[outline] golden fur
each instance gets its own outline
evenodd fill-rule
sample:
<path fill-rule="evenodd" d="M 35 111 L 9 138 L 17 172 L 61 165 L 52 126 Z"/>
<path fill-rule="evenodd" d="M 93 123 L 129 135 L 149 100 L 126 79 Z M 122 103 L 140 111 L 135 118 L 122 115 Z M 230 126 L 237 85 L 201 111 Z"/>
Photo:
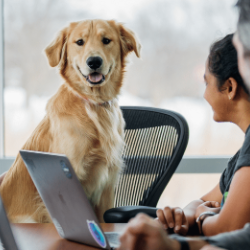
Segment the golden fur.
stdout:
<path fill-rule="evenodd" d="M 125 58 L 129 52 L 134 51 L 139 58 L 140 45 L 136 39 L 134 33 L 115 21 L 88 20 L 72 23 L 61 31 L 51 44 L 45 50 L 50 66 L 58 66 L 61 74 L 65 81 L 58 91 L 49 101 L 46 108 L 47 113 L 25 144 L 22 149 L 66 154 L 70 161 L 87 195 L 95 210 L 100 221 L 103 221 L 103 213 L 114 205 L 114 188 L 123 164 L 121 156 L 123 145 L 124 121 L 117 100 L 122 84 L 125 65 Z M 0 192 L 9 217 L 12 222 L 52 222 L 19 154 L 6 175 L 0 188 Z M 90 72 L 85 60 L 91 56 L 100 56 L 103 60 L 101 72 L 105 77 L 105 81 L 98 85 L 94 85 L 88 82 L 85 76 Z M 103 37 L 112 40 L 108 45 L 103 43 Z M 84 45 L 80 46 L 75 42 L 80 39 L 84 39 Z"/>

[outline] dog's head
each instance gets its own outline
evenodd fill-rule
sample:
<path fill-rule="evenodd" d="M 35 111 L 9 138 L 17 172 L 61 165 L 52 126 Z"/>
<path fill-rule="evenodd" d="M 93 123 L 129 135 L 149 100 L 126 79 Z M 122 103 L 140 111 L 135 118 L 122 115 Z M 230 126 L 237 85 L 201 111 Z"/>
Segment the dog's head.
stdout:
<path fill-rule="evenodd" d="M 88 98 L 95 102 L 103 102 L 111 100 L 116 97 L 119 92 L 122 82 L 125 64 L 125 58 L 129 52 L 134 51 L 138 58 L 140 55 L 140 45 L 133 32 L 125 27 L 121 24 L 114 21 L 94 20 L 83 21 L 72 23 L 61 31 L 51 44 L 46 48 L 45 52 L 48 58 L 49 63 L 51 67 L 59 66 L 61 74 L 68 84 L 83 97 Z"/>

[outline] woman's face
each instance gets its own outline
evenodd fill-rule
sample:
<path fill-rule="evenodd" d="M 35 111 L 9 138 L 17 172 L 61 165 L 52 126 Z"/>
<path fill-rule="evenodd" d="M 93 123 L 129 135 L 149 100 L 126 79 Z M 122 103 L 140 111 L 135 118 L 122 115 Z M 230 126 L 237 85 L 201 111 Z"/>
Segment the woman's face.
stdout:
<path fill-rule="evenodd" d="M 206 100 L 210 105 L 211 106 L 214 113 L 213 119 L 218 122 L 229 121 L 230 121 L 229 117 L 230 113 L 229 104 L 229 100 L 225 90 L 226 88 L 222 87 L 220 92 L 217 86 L 217 79 L 214 75 L 210 73 L 208 67 L 208 63 L 206 63 L 206 67 L 204 77 L 206 88 L 204 93 L 204 97 Z"/>

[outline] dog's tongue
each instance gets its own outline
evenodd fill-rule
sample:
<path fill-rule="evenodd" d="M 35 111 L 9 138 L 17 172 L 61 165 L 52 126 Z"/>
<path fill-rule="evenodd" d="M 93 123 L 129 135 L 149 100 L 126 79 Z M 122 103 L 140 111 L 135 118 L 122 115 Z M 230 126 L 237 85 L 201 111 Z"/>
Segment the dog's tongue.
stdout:
<path fill-rule="evenodd" d="M 94 72 L 96 73 L 93 73 L 89 75 L 89 79 L 90 81 L 95 83 L 101 81 L 103 76 L 101 75 L 103 74 L 98 73 Z"/>

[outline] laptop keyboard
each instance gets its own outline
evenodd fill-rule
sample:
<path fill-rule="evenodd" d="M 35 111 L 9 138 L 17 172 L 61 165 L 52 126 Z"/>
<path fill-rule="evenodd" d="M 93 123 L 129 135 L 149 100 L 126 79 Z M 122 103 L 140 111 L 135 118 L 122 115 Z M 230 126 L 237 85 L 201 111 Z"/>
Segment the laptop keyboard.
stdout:
<path fill-rule="evenodd" d="M 120 235 L 119 233 L 107 232 L 106 231 L 105 235 L 109 243 L 110 247 L 115 248 L 119 247 L 120 245 L 119 237 Z"/>

